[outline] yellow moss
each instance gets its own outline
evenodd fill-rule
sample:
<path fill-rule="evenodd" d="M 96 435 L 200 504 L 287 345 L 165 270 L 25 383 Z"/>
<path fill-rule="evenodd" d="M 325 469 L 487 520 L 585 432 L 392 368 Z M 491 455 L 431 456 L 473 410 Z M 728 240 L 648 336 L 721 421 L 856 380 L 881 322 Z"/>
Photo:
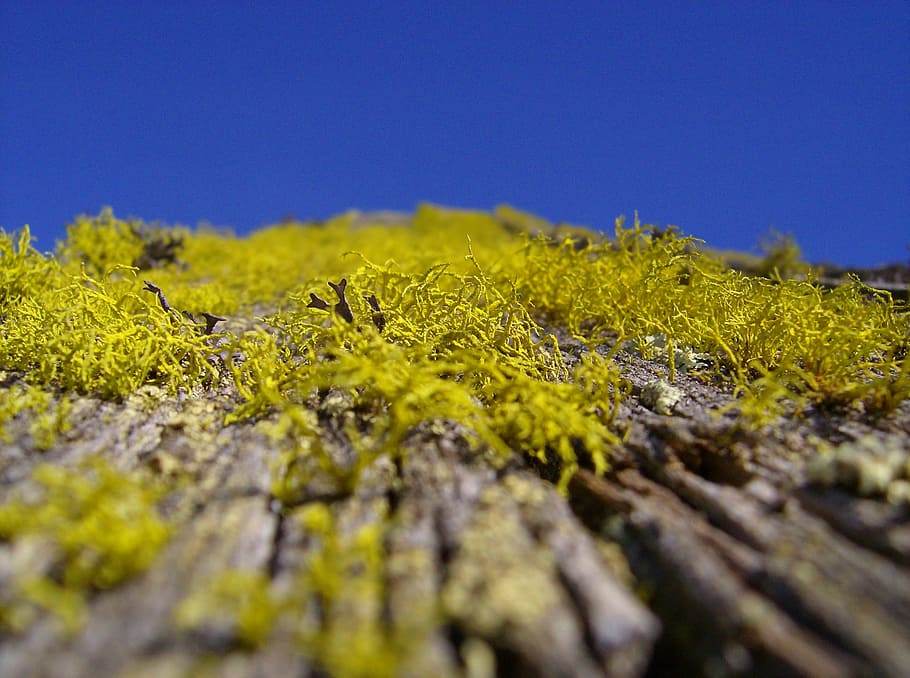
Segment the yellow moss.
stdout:
<path fill-rule="evenodd" d="M 28 628 L 38 617 L 41 610 L 51 613 L 59 623 L 65 634 L 73 635 L 81 629 L 85 619 L 85 600 L 82 592 L 59 584 L 45 576 L 25 579 L 14 584 L 12 599 L 7 606 L 0 605 L 0 628 L 5 627 L 14 632 L 20 632 Z"/>
<path fill-rule="evenodd" d="M 593 242 L 580 250 L 569 240 L 554 248 L 546 239 L 531 241 L 525 251 L 518 288 L 538 311 L 590 342 L 612 342 L 658 335 L 679 346 L 689 347 L 714 363 L 716 375 L 730 380 L 744 397 L 739 404 L 747 426 L 765 424 L 784 406 L 800 408 L 810 404 L 862 407 L 875 412 L 889 412 L 910 395 L 907 376 L 908 314 L 886 294 L 877 293 L 856 282 L 826 292 L 809 280 L 774 280 L 747 277 L 694 250 L 692 240 L 669 233 L 655 238 L 653 228 L 636 222 L 629 230 L 618 220 L 614 241 Z"/>
<path fill-rule="evenodd" d="M 757 266 L 756 272 L 771 278 L 788 278 L 800 275 L 806 275 L 809 271 L 809 266 L 801 259 L 801 249 L 791 234 L 783 234 L 772 228 L 762 239 L 760 246 L 764 256 Z"/>
<path fill-rule="evenodd" d="M 349 394 L 357 410 L 369 412 L 369 439 L 354 432 L 354 442 L 364 442 L 354 475 L 380 453 L 397 453 L 401 439 L 419 423 L 446 418 L 464 423 L 482 442 L 503 455 L 513 450 L 547 461 L 553 456 L 564 464 L 563 486 L 578 464 L 576 446 L 583 445 L 598 470 L 606 469 L 609 446 L 619 442 L 608 425 L 624 390 L 617 371 L 600 358 L 586 357 L 572 375 L 565 367 L 556 340 L 535 322 L 510 284 L 503 289 L 482 270 L 471 248 L 467 248 L 471 274 L 452 273 L 444 263 L 414 274 L 366 262 L 353 274 L 346 295 L 355 320 L 348 323 L 330 308 L 310 308 L 306 303 L 309 294 L 324 294 L 321 289 L 290 296 L 297 306 L 268 319 L 281 330 L 303 359 L 276 379 L 269 377 L 275 367 L 266 362 L 257 377 L 252 375 L 255 363 L 247 367 L 247 381 L 270 384 L 252 398 L 254 412 L 267 405 L 278 406 L 286 418 L 308 394 L 319 389 L 337 388 Z M 380 298 L 385 324 L 380 332 L 365 301 L 366 295 Z M 295 429 L 312 431 L 311 420 Z"/>
<path fill-rule="evenodd" d="M 211 581 L 210 585 L 184 599 L 175 611 L 175 621 L 180 628 L 197 628 L 208 622 L 220 619 L 228 619 L 233 625 L 233 632 L 241 644 L 249 648 L 258 647 L 268 639 L 280 610 L 279 605 L 271 591 L 268 577 L 261 573 L 229 570 L 222 573 Z"/>
<path fill-rule="evenodd" d="M 347 487 L 378 454 L 389 453 L 418 424 L 449 418 L 474 432 L 474 441 L 502 454 L 513 450 L 558 466 L 563 485 L 580 462 L 604 469 L 617 438 L 611 427 L 618 402 L 629 390 L 610 361 L 591 358 L 569 371 L 551 328 L 564 328 L 589 345 L 606 344 L 612 352 L 631 349 L 668 365 L 671 383 L 678 372 L 694 370 L 733 385 L 742 426 L 762 426 L 779 414 L 814 407 L 846 407 L 887 414 L 910 396 L 910 324 L 905 306 L 856 282 L 828 291 L 808 280 L 753 278 L 729 269 L 674 230 L 618 220 L 612 239 L 578 229 L 566 236 L 539 218 L 503 205 L 492 214 L 421 205 L 407 224 L 371 224 L 368 216 L 350 213 L 321 224 L 284 223 L 240 238 L 210 229 L 150 229 L 142 222 L 117 220 L 111 211 L 77 219 L 54 259 L 32 249 L 28 231 L 0 238 L 3 314 L 0 318 L 0 369 L 19 374 L 47 395 L 69 390 L 119 398 L 152 383 L 171 391 L 209 386 L 230 375 L 244 403 L 229 416 L 229 423 L 274 413 L 273 437 L 286 447 L 276 470 L 276 492 L 289 500 L 299 495 L 313 467 L 336 474 Z M 347 411 L 333 414 L 360 454 L 353 467 L 337 468 L 320 440 L 310 398 L 329 389 L 344 395 Z M 269 310 L 259 330 L 240 335 L 203 336 L 199 313 L 252 315 Z M 176 256 L 155 261 L 155 270 L 137 271 L 155 232 L 167 233 Z M 170 311 L 143 285 L 147 279 L 168 296 Z M 347 280 L 344 303 L 328 285 Z M 6 419 L 18 408 L 7 396 Z"/>
<path fill-rule="evenodd" d="M 26 230 L 19 240 L 18 251 L 2 262 L 10 268 L 25 269 L 36 265 L 45 273 L 39 282 L 19 271 L 22 275 L 8 274 L 18 281 L 17 295 L 5 305 L 5 317 L 0 327 L 0 365 L 3 369 L 25 373 L 31 383 L 64 390 L 98 394 L 104 397 L 125 396 L 148 382 L 163 382 L 172 392 L 179 386 L 191 386 L 218 376 L 211 359 L 210 337 L 203 337 L 198 327 L 175 310 L 165 311 L 155 296 L 145 291 L 134 267 L 112 264 L 103 277 L 92 277 L 87 271 L 69 272 L 54 260 L 28 251 Z M 11 251 L 9 238 L 3 234 L 4 252 Z"/>
<path fill-rule="evenodd" d="M 552 554 L 528 535 L 517 515 L 500 511 L 506 491 L 497 485 L 484 489 L 479 506 L 461 539 L 458 556 L 450 566 L 450 574 L 441 593 L 442 602 L 447 613 L 465 625 L 468 631 L 487 638 L 500 636 L 512 628 L 537 620 L 560 605 L 562 592 L 553 585 L 554 564 Z M 498 572 L 497 578 L 488 577 L 491 571 Z"/>
<path fill-rule="evenodd" d="M 31 246 L 32 236 L 27 225 L 18 233 L 8 234 L 0 228 L 0 313 L 8 315 L 8 307 L 23 297 L 41 294 L 53 281 L 59 269 L 56 261 L 44 256 Z"/>
<path fill-rule="evenodd" d="M 0 505 L 0 539 L 15 542 L 20 539 L 38 537 L 51 549 L 52 568 L 48 574 L 29 573 L 26 578 L 14 583 L 12 607 L 30 603 L 39 605 L 59 614 L 67 627 L 72 627 L 79 614 L 79 600 L 91 590 L 110 588 L 146 570 L 169 539 L 170 529 L 158 514 L 156 504 L 163 491 L 148 478 L 121 474 L 99 459 L 92 459 L 75 471 L 45 464 L 34 469 L 33 478 L 40 492 L 28 498 L 12 498 Z M 68 593 L 55 593 L 60 587 Z"/>
<path fill-rule="evenodd" d="M 138 231 L 138 222 L 128 222 L 116 218 L 111 208 L 106 208 L 96 217 L 80 216 L 67 227 L 67 240 L 58 247 L 58 257 L 76 274 L 81 268 L 93 277 L 103 277 L 117 266 L 133 266 L 143 252 L 143 243 Z"/>
<path fill-rule="evenodd" d="M 279 621 L 310 629 L 299 638 L 302 651 L 333 675 L 394 675 L 414 640 L 415 629 L 392 627 L 383 610 L 386 522 L 382 504 L 367 525 L 349 530 L 327 505 L 306 503 L 315 477 L 331 479 L 333 490 L 356 492 L 362 471 L 384 458 L 407 453 L 406 439 L 419 425 L 444 435 L 455 430 L 497 462 L 518 454 L 541 463 L 563 489 L 578 466 L 608 469 L 612 449 L 622 444 L 614 418 L 631 389 L 611 357 L 624 349 L 666 366 L 669 381 L 689 371 L 732 386 L 740 425 L 755 427 L 811 407 L 855 408 L 878 414 L 893 411 L 910 396 L 910 317 L 906 306 L 855 281 L 831 291 L 785 275 L 802 271 L 792 242 L 780 242 L 767 279 L 734 272 L 674 230 L 618 219 L 612 239 L 580 228 L 559 227 L 505 205 L 492 214 L 421 205 L 406 224 L 371 224 L 368 215 L 349 213 L 320 224 L 284 223 L 241 237 L 211 229 L 157 227 L 116 219 L 111 211 L 77 219 L 54 257 L 33 249 L 29 231 L 0 235 L 0 419 L 7 432 L 27 421 L 35 447 L 47 447 L 65 426 L 71 392 L 128 399 L 154 389 L 156 400 L 186 390 L 232 385 L 241 402 L 227 417 L 228 426 L 257 418 L 276 448 L 271 489 L 290 519 L 299 520 L 312 545 L 297 580 L 280 592 L 261 574 L 229 572 L 181 606 L 178 618 L 187 627 L 227 619 L 239 641 L 252 648 L 266 641 Z M 74 628 L 87 590 L 115 585 L 147 567 L 168 536 L 150 495 L 137 480 L 97 466 L 77 474 L 43 466 L 36 475 L 41 501 L 12 500 L 0 507 L 0 534 L 4 539 L 43 538 L 52 542 L 60 576 L 20 582 L 0 595 L 0 622 L 17 629 L 48 608 Z M 511 575 L 490 583 L 471 570 L 470 559 L 428 614 L 475 615 L 477 628 L 488 631 L 555 604 L 525 563 L 506 552 L 493 554 Z M 907 495 L 909 462 L 890 454 L 832 481 L 896 501 Z M 481 514 L 464 548 L 487 551 L 491 531 L 510 529 L 492 509 Z M 229 316 L 230 332 L 205 336 L 202 313 Z M 565 356 L 558 340 L 567 333 L 599 351 Z M 168 256 L 149 256 L 154 239 L 169 244 Z M 318 607 L 320 625 L 293 623 Z M 338 455 L 336 438 L 343 438 L 355 454 Z M 239 332 L 237 319 L 266 316 Z M 537 587 L 539 596 L 513 595 Z M 477 611 L 476 591 L 486 597 Z M 487 664 L 480 648 L 475 662 Z"/>
<path fill-rule="evenodd" d="M 308 555 L 292 586 L 278 593 L 266 577 L 252 573 L 229 570 L 213 580 L 210 586 L 191 595 L 177 608 L 177 621 L 183 628 L 197 628 L 208 624 L 229 623 L 237 639 L 247 647 L 255 648 L 266 640 L 279 620 L 284 619 L 300 629 L 296 639 L 302 653 L 334 676 L 392 676 L 424 634 L 431 633 L 433 629 L 391 629 L 385 618 L 384 601 L 383 543 L 387 526 L 382 506 L 377 506 L 377 521 L 351 531 L 342 530 L 328 505 L 316 503 L 300 509 L 296 517 L 317 546 Z M 317 603 L 321 622 L 317 626 L 293 624 Z"/>

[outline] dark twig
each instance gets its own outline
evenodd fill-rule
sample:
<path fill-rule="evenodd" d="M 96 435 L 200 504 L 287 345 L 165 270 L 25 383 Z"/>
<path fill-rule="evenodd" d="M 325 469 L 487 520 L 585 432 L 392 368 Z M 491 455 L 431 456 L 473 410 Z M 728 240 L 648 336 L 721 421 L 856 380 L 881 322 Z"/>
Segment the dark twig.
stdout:
<path fill-rule="evenodd" d="M 204 334 L 208 335 L 212 334 L 214 328 L 217 323 L 221 322 L 227 319 L 207 312 L 201 312 L 200 315 L 204 318 L 206 322 L 206 326 L 204 330 Z"/>
<path fill-rule="evenodd" d="M 310 292 L 310 301 L 307 305 L 308 308 L 313 308 L 323 310 L 327 310 L 330 308 L 330 304 L 315 294 Z"/>
<path fill-rule="evenodd" d="M 338 285 L 330 281 L 327 283 L 335 292 L 339 299 L 339 302 L 334 307 L 335 312 L 351 324 L 354 319 L 352 311 L 345 296 L 345 291 L 347 284 L 346 278 L 342 278 Z"/>
<path fill-rule="evenodd" d="M 149 281 L 143 281 L 145 285 L 145 290 L 156 294 L 159 302 L 165 312 L 170 313 L 171 307 L 161 289 Z"/>
<path fill-rule="evenodd" d="M 164 294 L 160 288 L 149 281 L 143 281 L 145 285 L 144 289 L 157 295 L 160 304 L 165 312 L 170 313 L 172 309 Z M 218 322 L 224 321 L 227 319 L 207 312 L 201 312 L 200 314 L 205 320 L 205 327 L 203 331 L 204 335 L 211 335 L 215 326 Z M 195 324 L 197 321 L 193 314 L 188 311 L 184 310 L 180 314 Z"/>
<path fill-rule="evenodd" d="M 378 299 L 376 297 L 374 293 L 369 295 L 364 295 L 364 298 L 369 305 L 372 311 L 372 321 L 380 333 L 383 331 L 386 323 L 385 317 L 381 310 Z"/>

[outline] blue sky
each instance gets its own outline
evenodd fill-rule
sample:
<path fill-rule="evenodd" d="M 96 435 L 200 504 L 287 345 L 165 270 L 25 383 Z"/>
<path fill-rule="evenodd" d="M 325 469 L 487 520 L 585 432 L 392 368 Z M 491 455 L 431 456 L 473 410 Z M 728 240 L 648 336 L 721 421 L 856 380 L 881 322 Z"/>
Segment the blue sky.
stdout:
<path fill-rule="evenodd" d="M 718 247 L 751 249 L 770 227 L 793 233 L 808 258 L 862 266 L 910 259 L 910 3 L 905 1 L 823 2 L 363 2 L 64 2 L 5 0 L 0 5 L 0 225 L 9 231 L 30 223 L 41 249 L 51 249 L 72 216 L 111 205 L 118 215 L 193 225 L 202 220 L 243 232 L 292 214 L 300 218 L 322 218 L 351 208 L 412 210 L 420 201 L 486 209 L 505 202 L 551 219 L 610 229 L 616 216 L 638 210 L 644 221 L 676 225 Z"/>

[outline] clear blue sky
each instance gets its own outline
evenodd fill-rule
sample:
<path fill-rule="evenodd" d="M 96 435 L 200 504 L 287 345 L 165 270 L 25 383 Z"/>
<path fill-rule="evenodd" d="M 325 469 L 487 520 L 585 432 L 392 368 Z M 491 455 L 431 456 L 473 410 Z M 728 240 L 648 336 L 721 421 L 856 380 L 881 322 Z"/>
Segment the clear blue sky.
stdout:
<path fill-rule="evenodd" d="M 30 223 L 42 249 L 51 249 L 72 216 L 111 205 L 118 215 L 192 225 L 203 220 L 245 231 L 292 214 L 300 218 L 328 216 L 350 208 L 411 210 L 421 201 L 487 209 L 503 201 L 555 220 L 611 229 L 615 216 L 637 210 L 646 222 L 673 223 L 719 247 L 751 249 L 770 226 L 794 234 L 809 259 L 861 265 L 908 260 L 910 239 L 910 3 L 905 0 L 820 1 L 620 2 L 184 2 L 3 0 L 0 4 L 0 225 L 9 231 Z"/>

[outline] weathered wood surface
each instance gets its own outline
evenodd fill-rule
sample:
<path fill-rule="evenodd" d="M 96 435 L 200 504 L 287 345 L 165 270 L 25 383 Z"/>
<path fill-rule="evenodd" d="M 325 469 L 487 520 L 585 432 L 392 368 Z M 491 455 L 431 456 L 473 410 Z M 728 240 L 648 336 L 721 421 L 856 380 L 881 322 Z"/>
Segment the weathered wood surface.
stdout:
<path fill-rule="evenodd" d="M 87 623 L 74 638 L 61 637 L 52 619 L 42 620 L 21 634 L 0 636 L 1 676 L 307 676 L 325 673 L 294 641 L 294 631 L 279 626 L 261 649 L 245 650 L 233 643 L 230 623 L 189 631 L 176 626 L 173 613 L 183 599 L 227 569 L 264 573 L 278 589 L 289 584 L 315 544 L 294 516 L 314 500 L 329 502 L 342 530 L 382 524 L 384 584 L 377 611 L 335 606 L 329 621 L 317 609 L 299 623 L 317 626 L 377 613 L 388 627 L 414 631 L 419 640 L 401 667 L 401 675 L 636 676 L 640 675 L 905 676 L 910 670 L 910 517 L 907 507 L 811 484 L 805 472 L 810 435 L 836 443 L 870 432 L 910 442 L 910 407 L 885 420 L 864 423 L 857 415 L 812 414 L 756 435 L 706 413 L 731 397 L 721 389 L 680 376 L 686 395 L 671 417 L 655 414 L 630 397 L 616 421 L 630 433 L 611 470 L 602 478 L 582 469 L 562 498 L 549 480 L 550 471 L 517 458 L 502 466 L 469 449 L 456 426 L 444 423 L 415 430 L 400 463 L 381 457 L 351 493 L 318 479 L 296 507 L 275 507 L 269 471 L 278 451 L 254 424 L 221 425 L 237 397 L 229 389 L 161 402 L 136 396 L 121 403 L 80 400 L 72 416 L 77 424 L 48 452 L 32 451 L 24 422 L 14 422 L 15 442 L 0 447 L 0 495 L 27 484 L 32 467 L 41 462 L 69 463 L 98 452 L 122 470 L 146 465 L 165 475 L 180 467 L 183 478 L 162 508 L 177 526 L 176 534 L 149 572 L 116 588 L 92 595 Z M 0 543 L 0 587 L 22 568 L 42 569 L 41 553 L 18 544 Z M 663 372 L 661 367 L 628 356 L 621 358 L 626 377 L 639 386 Z M 321 416 L 327 442 L 346 455 L 344 435 L 329 415 Z"/>

